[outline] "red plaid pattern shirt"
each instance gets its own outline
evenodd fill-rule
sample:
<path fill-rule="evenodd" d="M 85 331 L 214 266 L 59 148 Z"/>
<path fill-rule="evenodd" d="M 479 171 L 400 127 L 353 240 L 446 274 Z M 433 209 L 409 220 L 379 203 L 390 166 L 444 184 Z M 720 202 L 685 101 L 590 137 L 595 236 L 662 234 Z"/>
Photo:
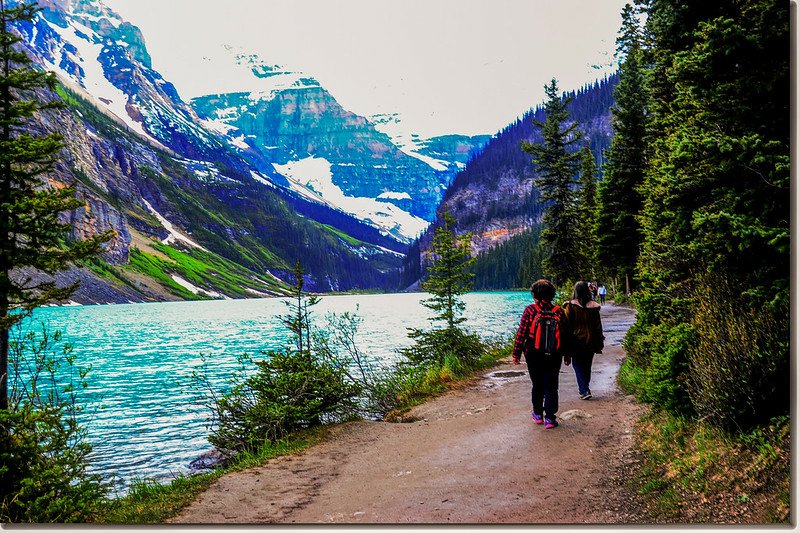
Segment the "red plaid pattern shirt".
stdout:
<path fill-rule="evenodd" d="M 547 310 L 555 307 L 552 303 L 542 300 L 535 300 L 533 304 L 528 305 L 523 312 L 515 339 L 512 354 L 513 360 L 515 363 L 519 362 L 524 349 L 525 343 L 530 326 L 537 311 L 534 306 L 537 305 L 541 308 Z M 563 314 L 563 309 L 560 309 L 562 324 L 565 317 Z"/>

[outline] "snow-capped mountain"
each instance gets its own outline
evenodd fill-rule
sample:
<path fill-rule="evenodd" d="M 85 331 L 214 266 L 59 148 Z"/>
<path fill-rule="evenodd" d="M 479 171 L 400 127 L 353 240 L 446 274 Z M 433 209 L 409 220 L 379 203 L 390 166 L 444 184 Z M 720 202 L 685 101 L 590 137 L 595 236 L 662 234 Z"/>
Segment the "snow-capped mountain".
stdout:
<path fill-rule="evenodd" d="M 476 154 L 476 149 L 484 145 L 491 139 L 490 135 L 467 136 L 454 134 L 429 138 L 423 138 L 418 134 L 409 131 L 398 113 L 371 115 L 370 120 L 375 126 L 377 130 L 388 135 L 401 151 L 426 163 L 435 170 L 446 171 L 450 173 L 464 169 L 470 156 Z"/>
<path fill-rule="evenodd" d="M 387 231 L 401 240 L 409 241 L 428 225 L 447 186 L 462 162 L 460 153 L 442 153 L 436 158 L 424 153 L 425 143 L 415 137 L 416 145 L 381 130 L 384 121 L 376 122 L 347 110 L 314 78 L 262 60 L 257 56 L 229 49 L 227 73 L 231 62 L 250 73 L 250 82 L 241 81 L 241 73 L 236 75 L 238 85 L 249 90 L 210 95 L 192 99 L 192 106 L 208 123 L 233 127 L 244 135 L 242 139 L 273 163 L 278 172 L 289 179 L 291 187 L 310 198 L 317 198 Z M 484 136 L 475 138 L 462 137 L 462 144 L 472 152 L 489 138 Z M 326 181 L 325 187 L 309 187 L 310 182 L 319 181 L 323 167 Z M 393 125 L 397 126 L 400 120 L 395 118 Z"/>
<path fill-rule="evenodd" d="M 46 178 L 52 186 L 73 185 L 87 207 L 65 215 L 73 226 L 73 235 L 78 239 L 111 228 L 117 232 L 104 253 L 107 269 L 98 277 L 79 269 L 68 281 L 82 279 L 85 290 L 78 301 L 132 301 L 181 297 L 236 297 L 273 294 L 282 290 L 275 277 L 286 280 L 295 261 L 302 258 L 311 290 L 382 287 L 391 289 L 403 244 L 326 203 L 308 200 L 292 190 L 289 181 L 245 142 L 236 128 L 204 122 L 180 97 L 174 86 L 153 69 L 141 33 L 97 0 L 47 0 L 35 22 L 14 27 L 23 48 L 36 64 L 57 74 L 63 85 L 56 94 L 43 90 L 37 97 L 46 100 L 63 99 L 68 109 L 42 114 L 38 122 L 29 126 L 39 132 L 60 132 L 65 144 L 55 171 Z"/>
<path fill-rule="evenodd" d="M 62 83 L 86 98 L 129 130 L 143 137 L 157 147 L 168 149 L 190 160 L 221 164 L 247 175 L 251 169 L 270 178 L 277 177 L 277 184 L 286 186 L 285 180 L 275 175 L 272 166 L 261 158 L 259 153 L 241 141 L 241 134 L 230 127 L 222 129 L 203 122 L 189 105 L 183 101 L 174 85 L 151 67 L 151 62 L 141 31 L 98 0 L 47 0 L 35 24 L 19 27 L 25 48 L 39 65 L 56 73 Z"/>
<path fill-rule="evenodd" d="M 312 286 L 321 289 L 379 286 L 390 287 L 399 265 L 398 253 L 433 220 L 436 207 L 456 171 L 489 137 L 451 136 L 424 139 L 404 133 L 398 116 L 367 118 L 348 111 L 313 77 L 266 61 L 243 50 L 223 46 L 217 57 L 206 58 L 229 80 L 236 80 L 244 90 L 183 101 L 175 86 L 154 69 L 142 33 L 99 0 L 41 0 L 41 11 L 34 23 L 15 27 L 25 50 L 38 66 L 56 73 L 64 88 L 57 96 L 68 102 L 70 111 L 60 114 L 67 147 L 52 183 L 75 183 L 91 209 L 73 216 L 76 237 L 111 227 L 118 232 L 105 257 L 111 264 L 149 274 L 156 272 L 142 262 L 151 248 L 148 238 L 159 241 L 152 252 L 172 256 L 160 247 L 169 246 L 209 261 L 207 254 L 268 276 L 284 277 L 297 258 L 307 261 Z M 226 290 L 213 275 L 192 294 L 244 294 Z M 171 276 L 157 281 L 171 291 L 188 290 Z M 186 281 L 192 277 L 166 262 L 160 267 Z M 128 280 L 136 293 L 142 284 Z"/>
<path fill-rule="evenodd" d="M 399 121 L 395 115 L 391 121 L 367 119 L 347 111 L 312 77 L 265 61 L 245 51 L 224 47 L 216 57 L 208 57 L 231 82 L 247 91 L 195 98 L 190 106 L 182 100 L 175 86 L 153 69 L 141 32 L 98 0 L 47 0 L 35 25 L 21 29 L 26 47 L 42 66 L 57 73 L 64 84 L 80 92 L 131 131 L 148 139 L 152 144 L 172 150 L 193 162 L 220 163 L 267 185 L 291 190 L 307 199 L 355 216 L 406 243 L 422 232 L 435 215 L 435 208 L 462 161 L 464 153 L 440 154 L 437 158 L 425 153 L 425 141 L 415 136 L 402 137 L 396 133 Z M 330 184 L 324 188 L 310 189 L 306 184 L 318 178 L 318 163 L 299 163 L 309 158 L 329 162 Z M 489 137 L 463 138 L 463 145 L 471 152 Z M 210 180 L 216 174 L 202 170 Z"/>

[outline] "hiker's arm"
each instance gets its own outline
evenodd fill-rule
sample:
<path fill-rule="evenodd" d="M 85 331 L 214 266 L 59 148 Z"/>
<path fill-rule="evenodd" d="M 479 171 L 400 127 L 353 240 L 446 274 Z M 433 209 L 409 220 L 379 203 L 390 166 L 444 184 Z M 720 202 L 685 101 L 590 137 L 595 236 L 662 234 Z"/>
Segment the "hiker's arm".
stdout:
<path fill-rule="evenodd" d="M 563 326 L 562 330 L 563 356 L 564 365 L 569 366 L 571 363 L 571 352 L 573 344 L 572 337 L 572 333 L 573 329 L 570 305 L 566 302 L 560 311 L 561 315 L 561 322 Z"/>
<path fill-rule="evenodd" d="M 524 347 L 526 334 L 529 328 L 531 318 L 529 308 L 526 308 L 521 318 L 519 327 L 516 335 L 512 353 L 512 357 L 514 364 L 519 364 L 520 358 Z"/>
<path fill-rule="evenodd" d="M 604 340 L 605 338 L 603 332 L 602 324 L 599 312 L 596 315 L 596 322 L 594 325 L 593 339 L 595 344 L 594 349 L 595 353 L 602 353 L 604 346 Z"/>

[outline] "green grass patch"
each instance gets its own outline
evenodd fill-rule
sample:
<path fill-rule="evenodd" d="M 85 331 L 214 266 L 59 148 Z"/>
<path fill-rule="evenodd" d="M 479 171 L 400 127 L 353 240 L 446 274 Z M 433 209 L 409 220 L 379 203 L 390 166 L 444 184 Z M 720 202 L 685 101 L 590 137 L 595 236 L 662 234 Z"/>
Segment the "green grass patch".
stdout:
<path fill-rule="evenodd" d="M 443 364 L 410 369 L 402 376 L 402 386 L 398 397 L 399 403 L 397 409 L 388 414 L 386 420 L 391 421 L 402 420 L 406 412 L 415 406 L 419 405 L 432 398 L 464 384 L 475 377 L 483 371 L 497 365 L 499 360 L 510 357 L 513 346 L 513 340 L 488 344 L 486 352 L 468 366 L 455 357 L 446 357 Z"/>
<path fill-rule="evenodd" d="M 653 521 L 676 523 L 734 523 L 739 524 L 788 523 L 790 508 L 790 430 L 788 417 L 779 418 L 755 430 L 738 434 L 731 434 L 697 420 L 675 416 L 663 411 L 655 411 L 643 417 L 638 428 L 636 447 L 642 462 L 629 484 L 646 500 Z"/>
<path fill-rule="evenodd" d="M 274 278 L 258 274 L 216 254 L 199 249 L 193 249 L 186 251 L 178 250 L 167 245 L 155 243 L 152 248 L 163 253 L 177 263 L 174 267 L 180 275 L 196 286 L 205 287 L 219 291 L 229 296 L 253 296 L 245 288 L 253 288 L 257 290 L 269 290 L 283 294 L 288 291 L 288 287 L 277 282 Z"/>
<path fill-rule="evenodd" d="M 155 280 L 169 292 L 181 298 L 189 300 L 197 300 L 208 299 L 208 297 L 193 293 L 174 281 L 167 272 L 175 272 L 175 266 L 153 255 L 142 251 L 137 248 L 131 247 L 129 255 L 129 263 L 125 268 L 145 275 Z"/>
<path fill-rule="evenodd" d="M 644 370 L 634 364 L 630 358 L 626 358 L 620 367 L 617 377 L 617 382 L 621 390 L 627 394 L 636 396 L 638 397 L 641 393 L 641 385 L 644 379 Z"/>
<path fill-rule="evenodd" d="M 327 224 L 319 224 L 320 227 L 332 233 L 350 245 L 356 247 L 364 246 L 366 243 L 355 238 Z"/>
<path fill-rule="evenodd" d="M 199 249 L 179 250 L 168 245 L 154 242 L 152 248 L 166 256 L 169 261 L 133 247 L 130 252 L 130 263 L 124 268 L 147 276 L 155 280 L 169 292 L 181 298 L 193 300 L 209 299 L 208 295 L 193 293 L 173 280 L 171 275 L 176 274 L 193 285 L 204 290 L 218 292 L 230 297 L 252 297 L 254 293 L 248 292 L 248 288 L 260 291 L 268 291 L 278 294 L 286 294 L 288 289 L 270 277 L 258 274 L 216 254 Z M 102 273 L 107 276 L 107 272 Z"/>

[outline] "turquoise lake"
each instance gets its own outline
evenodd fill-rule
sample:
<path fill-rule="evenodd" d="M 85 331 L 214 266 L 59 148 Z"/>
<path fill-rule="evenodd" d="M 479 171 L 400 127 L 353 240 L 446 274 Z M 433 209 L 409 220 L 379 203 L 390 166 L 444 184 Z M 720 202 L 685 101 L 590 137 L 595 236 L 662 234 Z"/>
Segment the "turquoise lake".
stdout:
<path fill-rule="evenodd" d="M 286 334 L 278 318 L 287 311 L 283 298 L 62 307 L 38 309 L 23 327 L 39 329 L 44 322 L 50 330 L 62 330 L 65 340 L 73 345 L 78 366 L 91 365 L 88 388 L 82 391 L 79 400 L 85 409 L 80 418 L 92 445 L 91 469 L 114 481 L 120 492 L 135 478 L 148 478 L 164 482 L 177 475 L 189 472 L 188 463 L 212 448 L 207 439 L 208 409 L 191 385 L 191 372 L 200 368 L 202 355 L 209 360 L 209 380 L 220 387 L 237 366 L 237 355 L 278 348 L 286 341 Z M 313 309 L 316 325 L 323 326 L 325 313 L 356 311 L 363 320 L 356 339 L 367 356 L 392 364 L 398 348 L 409 344 L 407 328 L 429 326 L 430 311 L 419 303 L 428 295 L 417 293 L 404 294 L 325 296 Z M 465 327 L 486 338 L 507 337 L 514 333 L 523 309 L 532 300 L 528 292 L 467 293 L 463 298 L 467 306 Z"/>

